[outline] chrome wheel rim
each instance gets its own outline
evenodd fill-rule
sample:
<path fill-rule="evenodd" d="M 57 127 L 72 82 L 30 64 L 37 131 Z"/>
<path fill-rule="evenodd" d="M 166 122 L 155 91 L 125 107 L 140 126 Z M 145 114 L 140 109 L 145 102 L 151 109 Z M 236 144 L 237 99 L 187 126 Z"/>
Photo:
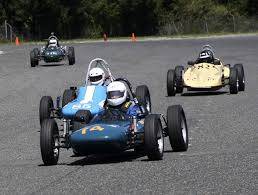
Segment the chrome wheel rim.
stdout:
<path fill-rule="evenodd" d="M 158 141 L 158 148 L 160 153 L 162 154 L 164 149 L 164 138 L 163 133 L 161 128 L 159 126 L 159 130 L 158 135 L 159 136 Z"/>
<path fill-rule="evenodd" d="M 54 142 L 53 153 L 55 158 L 57 158 L 59 155 L 59 147 L 58 149 L 59 145 L 59 141 L 58 136 L 55 136 L 54 138 Z"/>
<path fill-rule="evenodd" d="M 146 99 L 146 108 L 149 113 L 151 112 L 151 105 L 150 98 L 148 96 Z"/>
<path fill-rule="evenodd" d="M 186 124 L 184 119 L 182 119 L 181 122 L 181 129 L 184 142 L 185 144 L 187 141 L 187 135 Z"/>

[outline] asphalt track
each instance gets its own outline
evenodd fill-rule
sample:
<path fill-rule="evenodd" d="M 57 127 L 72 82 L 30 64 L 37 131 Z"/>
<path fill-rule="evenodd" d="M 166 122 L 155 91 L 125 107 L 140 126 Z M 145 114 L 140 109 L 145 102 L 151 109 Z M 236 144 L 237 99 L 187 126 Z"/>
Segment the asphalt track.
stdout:
<path fill-rule="evenodd" d="M 55 193 L 76 194 L 80 193 L 103 194 L 228 194 L 236 193 L 241 194 L 257 194 L 257 159 L 258 97 L 258 36 L 213 38 L 144 42 L 118 42 L 75 44 L 76 62 L 74 66 L 63 65 L 49 66 L 41 66 L 34 68 L 29 68 L 29 51 L 36 46 L 23 45 L 19 47 L 6 45 L 1 45 L 0 66 L 0 186 L 0 194 L 51 194 Z M 152 98 L 153 111 L 159 113 L 165 113 L 168 106 L 174 104 L 182 104 L 185 110 L 189 129 L 190 142 L 189 151 L 182 153 L 172 153 L 168 140 L 166 140 L 164 159 L 161 161 L 149 162 L 145 156 L 137 156 L 132 152 L 111 156 L 79 157 L 72 157 L 72 151 L 61 150 L 59 165 L 46 167 L 42 165 L 39 143 L 39 128 L 38 109 L 41 96 L 48 95 L 55 97 L 62 94 L 64 89 L 69 87 L 83 84 L 87 66 L 90 60 L 96 57 L 102 57 L 110 63 L 114 76 L 126 76 L 134 85 L 145 84 L 149 86 Z M 240 62 L 244 64 L 247 82 L 246 91 L 237 95 L 230 95 L 227 87 L 217 93 L 187 93 L 183 96 L 166 97 L 166 76 L 167 70 L 179 64 L 183 64 L 195 58 L 201 46 L 207 43 L 211 44 L 216 48 L 216 53 L 224 62 L 233 64 Z"/>

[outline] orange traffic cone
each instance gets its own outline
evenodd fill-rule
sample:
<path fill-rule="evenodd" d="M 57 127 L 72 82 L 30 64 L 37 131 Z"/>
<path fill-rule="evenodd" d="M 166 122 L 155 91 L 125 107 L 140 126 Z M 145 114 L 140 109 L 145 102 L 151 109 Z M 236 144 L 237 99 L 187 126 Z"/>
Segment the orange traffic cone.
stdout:
<path fill-rule="evenodd" d="M 15 40 L 15 45 L 18 46 L 20 45 L 19 38 L 17 36 Z"/>
<path fill-rule="evenodd" d="M 135 34 L 133 33 L 132 32 L 132 37 L 131 38 L 134 43 L 136 40 Z"/>
<path fill-rule="evenodd" d="M 103 36 L 105 42 L 106 40 L 107 42 L 107 36 L 105 32 Z"/>

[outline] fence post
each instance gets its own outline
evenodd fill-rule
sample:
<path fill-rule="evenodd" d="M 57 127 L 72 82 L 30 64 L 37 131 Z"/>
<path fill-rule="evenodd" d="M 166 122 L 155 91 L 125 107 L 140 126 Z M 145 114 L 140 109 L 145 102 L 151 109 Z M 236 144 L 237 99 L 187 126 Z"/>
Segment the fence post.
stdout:
<path fill-rule="evenodd" d="M 205 18 L 205 25 L 206 33 L 209 34 L 208 23 L 207 25 L 207 20 Z"/>
<path fill-rule="evenodd" d="M 5 35 L 6 41 L 8 39 L 7 32 L 8 34 L 7 29 L 7 21 L 6 19 L 4 24 L 5 26 Z"/>

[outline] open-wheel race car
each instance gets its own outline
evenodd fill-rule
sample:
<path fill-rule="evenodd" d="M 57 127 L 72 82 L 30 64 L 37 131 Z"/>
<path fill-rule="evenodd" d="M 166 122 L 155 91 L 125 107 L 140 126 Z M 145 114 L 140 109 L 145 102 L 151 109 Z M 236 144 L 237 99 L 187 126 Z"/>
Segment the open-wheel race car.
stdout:
<path fill-rule="evenodd" d="M 189 61 L 187 67 L 181 66 L 177 66 L 173 69 L 168 70 L 167 75 L 167 92 L 168 96 L 174 96 L 178 93 L 183 93 L 183 89 L 185 88 L 189 91 L 213 91 L 218 90 L 227 85 L 229 86 L 229 90 L 231 94 L 236 94 L 240 91 L 245 91 L 245 80 L 244 69 L 242 64 L 236 64 L 231 67 L 230 64 L 224 64 L 218 59 L 214 57 L 214 53 L 211 46 L 207 45 L 203 47 L 198 59 L 195 61 Z"/>
<path fill-rule="evenodd" d="M 40 101 L 39 114 L 40 124 L 42 124 L 43 120 L 49 118 L 58 118 L 64 121 L 68 121 L 69 120 L 72 125 L 73 130 L 74 129 L 78 128 L 78 122 L 74 121 L 77 116 L 82 114 L 84 115 L 85 123 L 87 123 L 91 120 L 94 115 L 104 110 L 103 107 L 107 96 L 106 93 L 107 85 L 115 79 L 110 70 L 109 66 L 106 61 L 100 58 L 97 58 L 92 60 L 89 64 L 87 74 L 86 73 L 85 85 L 78 87 L 71 87 L 63 92 L 61 107 L 60 106 L 61 97 L 57 97 L 56 102 L 56 107 L 54 107 L 53 100 L 51 96 L 43 96 Z M 90 75 L 90 71 L 94 73 L 96 69 L 102 71 L 100 75 Z M 96 84 L 96 78 L 103 82 Z M 98 77 L 101 76 L 101 78 Z"/>
<path fill-rule="evenodd" d="M 31 67 L 34 67 L 38 65 L 40 60 L 42 60 L 47 63 L 60 62 L 67 59 L 70 66 L 71 65 L 75 64 L 75 54 L 74 47 L 60 46 L 59 43 L 58 39 L 54 36 L 50 36 L 47 42 L 46 46 L 42 46 L 40 49 L 36 48 L 33 49 L 30 53 L 30 59 Z"/>
<path fill-rule="evenodd" d="M 135 116 L 131 117 L 118 109 L 108 108 L 98 114 L 87 124 L 83 123 L 84 119 L 83 114 L 73 119 L 81 123 L 81 127 L 76 130 L 72 130 L 70 120 L 65 120 L 60 128 L 54 118 L 49 118 L 42 121 L 40 133 L 40 146 L 42 159 L 45 165 L 56 165 L 59 158 L 59 153 L 61 148 L 71 149 L 79 155 L 85 155 L 122 152 L 128 150 L 133 149 L 137 152 L 140 152 L 148 156 L 149 160 L 162 160 L 164 149 L 164 137 L 169 136 L 170 143 L 174 151 L 186 151 L 188 148 L 188 130 L 184 111 L 180 105 L 169 106 L 167 110 L 167 115 L 166 117 L 161 114 L 152 114 L 150 111 L 151 106 L 149 90 L 148 90 L 147 86 L 141 88 L 141 92 L 137 94 L 133 92 L 131 85 L 127 79 L 119 78 L 115 81 L 123 81 L 127 86 L 130 92 L 130 97 L 133 102 L 141 108 L 139 113 Z"/>

